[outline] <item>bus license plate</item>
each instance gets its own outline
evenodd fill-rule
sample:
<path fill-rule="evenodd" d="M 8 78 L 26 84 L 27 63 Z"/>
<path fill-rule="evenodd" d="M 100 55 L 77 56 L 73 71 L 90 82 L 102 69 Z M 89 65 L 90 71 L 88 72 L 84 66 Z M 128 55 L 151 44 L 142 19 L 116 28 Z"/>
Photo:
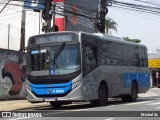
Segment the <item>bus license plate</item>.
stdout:
<path fill-rule="evenodd" d="M 48 102 L 51 101 L 57 101 L 57 98 L 44 98 L 44 101 Z"/>

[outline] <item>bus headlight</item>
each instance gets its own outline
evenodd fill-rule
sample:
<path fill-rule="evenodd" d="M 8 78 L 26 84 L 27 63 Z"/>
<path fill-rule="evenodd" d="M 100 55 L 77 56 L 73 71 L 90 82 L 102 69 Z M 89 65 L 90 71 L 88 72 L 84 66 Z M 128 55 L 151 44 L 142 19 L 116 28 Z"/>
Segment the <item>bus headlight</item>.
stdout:
<path fill-rule="evenodd" d="M 79 80 L 75 82 L 72 84 L 72 90 L 79 86 L 81 84 L 81 80 Z"/>
<path fill-rule="evenodd" d="M 29 83 L 29 81 L 26 86 L 31 92 L 31 87 Z"/>

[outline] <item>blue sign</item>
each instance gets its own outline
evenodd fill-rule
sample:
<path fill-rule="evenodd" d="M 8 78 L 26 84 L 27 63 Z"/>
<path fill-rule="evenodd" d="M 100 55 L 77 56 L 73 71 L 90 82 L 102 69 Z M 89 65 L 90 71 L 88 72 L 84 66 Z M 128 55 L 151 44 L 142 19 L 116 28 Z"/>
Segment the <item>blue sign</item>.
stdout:
<path fill-rule="evenodd" d="M 44 5 L 45 1 L 46 0 L 24 0 L 24 2 L 23 9 L 32 10 L 42 10 L 46 7 Z"/>
<path fill-rule="evenodd" d="M 50 69 L 50 75 L 55 75 L 55 70 L 54 69 Z"/>

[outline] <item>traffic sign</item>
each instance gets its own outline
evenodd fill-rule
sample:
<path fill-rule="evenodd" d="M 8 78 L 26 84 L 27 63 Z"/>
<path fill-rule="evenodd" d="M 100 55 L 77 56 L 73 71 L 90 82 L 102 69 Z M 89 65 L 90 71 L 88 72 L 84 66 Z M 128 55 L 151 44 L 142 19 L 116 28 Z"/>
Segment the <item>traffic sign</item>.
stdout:
<path fill-rule="evenodd" d="M 44 5 L 45 1 L 46 0 L 24 0 L 24 2 L 23 9 L 30 10 L 42 10 L 46 7 Z"/>

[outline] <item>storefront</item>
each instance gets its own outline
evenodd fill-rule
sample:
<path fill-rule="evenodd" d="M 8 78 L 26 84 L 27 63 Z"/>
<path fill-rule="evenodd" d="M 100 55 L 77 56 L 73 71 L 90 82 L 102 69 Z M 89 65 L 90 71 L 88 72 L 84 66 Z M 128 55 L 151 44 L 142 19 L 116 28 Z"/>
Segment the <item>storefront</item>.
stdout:
<path fill-rule="evenodd" d="M 151 78 L 152 82 L 151 80 L 152 83 L 152 87 L 156 87 L 160 88 L 160 58 L 153 58 L 155 59 L 150 59 L 148 60 L 150 73 L 151 73 Z"/>

